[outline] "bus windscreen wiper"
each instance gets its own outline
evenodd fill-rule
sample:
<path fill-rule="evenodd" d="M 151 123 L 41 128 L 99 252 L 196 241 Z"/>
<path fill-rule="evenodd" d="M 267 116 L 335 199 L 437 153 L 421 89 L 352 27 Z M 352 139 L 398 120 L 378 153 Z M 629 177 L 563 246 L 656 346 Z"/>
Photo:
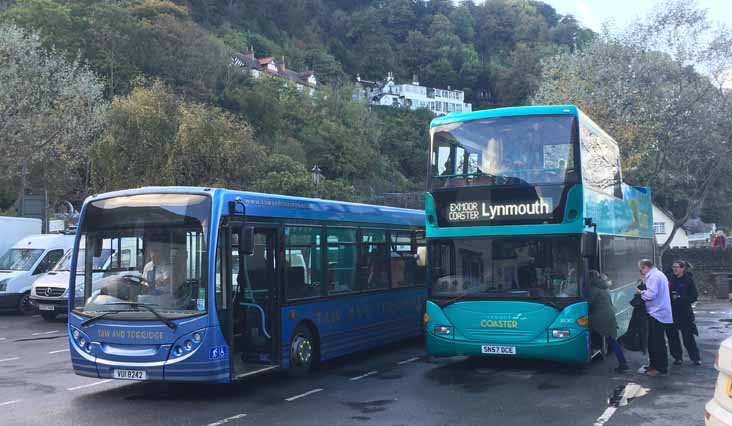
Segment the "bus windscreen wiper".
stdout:
<path fill-rule="evenodd" d="M 136 302 L 113 302 L 111 303 L 107 303 L 104 305 L 122 305 L 134 307 L 142 307 L 150 312 L 158 319 L 162 322 L 172 330 L 175 331 L 177 327 L 175 323 L 155 310 L 150 303 L 148 304 Z"/>
<path fill-rule="evenodd" d="M 81 323 L 81 327 L 86 327 L 99 320 L 109 315 L 119 313 L 125 311 L 108 311 L 100 314 L 96 316 L 90 318 Z"/>

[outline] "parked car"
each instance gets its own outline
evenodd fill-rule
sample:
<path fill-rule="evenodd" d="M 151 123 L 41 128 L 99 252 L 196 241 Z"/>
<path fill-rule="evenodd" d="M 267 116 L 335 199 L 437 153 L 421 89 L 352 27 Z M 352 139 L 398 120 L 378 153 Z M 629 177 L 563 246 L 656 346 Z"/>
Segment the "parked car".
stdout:
<path fill-rule="evenodd" d="M 705 424 L 708 426 L 732 426 L 732 336 L 722 342 L 715 362 L 715 368 L 719 371 L 717 379 L 714 396 L 705 406 Z"/>
<path fill-rule="evenodd" d="M 13 309 L 23 314 L 28 314 L 35 311 L 30 301 L 30 292 L 33 282 L 43 274 L 52 269 L 73 245 L 74 235 L 52 234 L 30 236 L 22 239 L 15 244 L 0 257 L 0 309 Z"/>
<path fill-rule="evenodd" d="M 68 250 L 64 257 L 59 261 L 53 269 L 36 280 L 33 284 L 30 298 L 32 303 L 39 311 L 44 320 L 51 321 L 59 314 L 66 314 L 68 307 L 68 291 L 70 275 L 72 250 Z M 93 258 L 93 270 L 98 271 L 108 270 L 113 251 L 109 249 L 103 249 L 98 257 Z M 85 250 L 81 247 L 77 267 L 77 277 L 83 275 Z M 79 298 L 83 297 L 83 277 L 77 278 L 76 297 Z M 103 272 L 96 272 L 93 278 L 95 280 L 102 277 Z"/>

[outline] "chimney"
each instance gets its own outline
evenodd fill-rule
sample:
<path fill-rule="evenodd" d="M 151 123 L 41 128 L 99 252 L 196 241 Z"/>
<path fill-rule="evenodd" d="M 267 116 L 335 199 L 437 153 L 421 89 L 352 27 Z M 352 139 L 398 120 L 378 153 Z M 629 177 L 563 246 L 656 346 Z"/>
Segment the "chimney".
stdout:
<path fill-rule="evenodd" d="M 253 46 L 250 45 L 247 53 L 246 51 L 244 56 L 249 58 L 253 60 L 255 59 L 255 56 Z"/>
<path fill-rule="evenodd" d="M 389 71 L 391 72 L 388 72 L 387 77 L 387 82 L 393 82 L 394 80 L 393 76 L 393 72 Z"/>
<path fill-rule="evenodd" d="M 362 81 L 361 80 L 360 73 L 357 73 L 356 80 L 358 82 Z"/>
<path fill-rule="evenodd" d="M 413 74 L 412 84 L 416 86 L 419 86 L 419 82 L 417 76 L 417 74 Z"/>
<path fill-rule="evenodd" d="M 283 56 L 281 56 L 281 61 L 278 67 L 278 68 L 280 72 L 284 72 L 286 69 L 285 57 Z"/>

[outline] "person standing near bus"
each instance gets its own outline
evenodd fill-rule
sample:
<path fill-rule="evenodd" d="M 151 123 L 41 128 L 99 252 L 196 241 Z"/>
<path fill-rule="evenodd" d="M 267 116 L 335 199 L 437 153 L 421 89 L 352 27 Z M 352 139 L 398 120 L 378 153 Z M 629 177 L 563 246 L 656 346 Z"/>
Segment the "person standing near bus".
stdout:
<path fill-rule="evenodd" d="M 646 288 L 645 290 L 636 289 L 636 293 L 645 301 L 646 309 L 649 316 L 648 321 L 648 340 L 649 364 L 645 372 L 649 377 L 667 373 L 668 365 L 668 357 L 665 338 L 665 330 L 669 324 L 673 324 L 673 319 L 669 291 L 668 280 L 664 274 L 656 268 L 651 260 L 644 259 L 639 262 L 639 269 L 644 281 Z"/>
<path fill-rule="evenodd" d="M 673 324 L 667 328 L 666 332 L 671 354 L 674 359 L 674 365 L 681 365 L 683 354 L 679 337 L 681 331 L 684 346 L 693 364 L 697 366 L 701 365 L 700 354 L 694 336 L 696 329 L 692 304 L 698 299 L 698 293 L 692 276 L 688 269 L 688 262 L 677 260 L 672 265 L 672 274 L 669 278 L 673 319 Z"/>
<path fill-rule="evenodd" d="M 618 362 L 618 367 L 614 370 L 619 373 L 623 373 L 629 369 L 622 349 L 617 341 L 617 332 L 618 326 L 609 291 L 611 284 L 607 277 L 595 270 L 589 270 L 590 286 L 588 293 L 589 326 L 591 331 L 603 337 L 615 355 Z"/>

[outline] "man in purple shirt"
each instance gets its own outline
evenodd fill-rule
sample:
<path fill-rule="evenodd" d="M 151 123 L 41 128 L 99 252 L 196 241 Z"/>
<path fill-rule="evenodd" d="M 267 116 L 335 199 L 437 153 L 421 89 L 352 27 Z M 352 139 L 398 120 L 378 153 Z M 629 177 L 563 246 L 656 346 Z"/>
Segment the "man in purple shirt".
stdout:
<path fill-rule="evenodd" d="M 650 363 L 646 370 L 646 375 L 653 376 L 667 373 L 668 359 L 665 337 L 665 330 L 668 324 L 672 324 L 673 320 L 668 281 L 665 275 L 655 267 L 652 261 L 646 259 L 639 261 L 639 269 L 644 281 L 646 290 L 635 289 L 645 302 L 646 309 L 649 316 L 648 323 L 648 347 Z"/>

